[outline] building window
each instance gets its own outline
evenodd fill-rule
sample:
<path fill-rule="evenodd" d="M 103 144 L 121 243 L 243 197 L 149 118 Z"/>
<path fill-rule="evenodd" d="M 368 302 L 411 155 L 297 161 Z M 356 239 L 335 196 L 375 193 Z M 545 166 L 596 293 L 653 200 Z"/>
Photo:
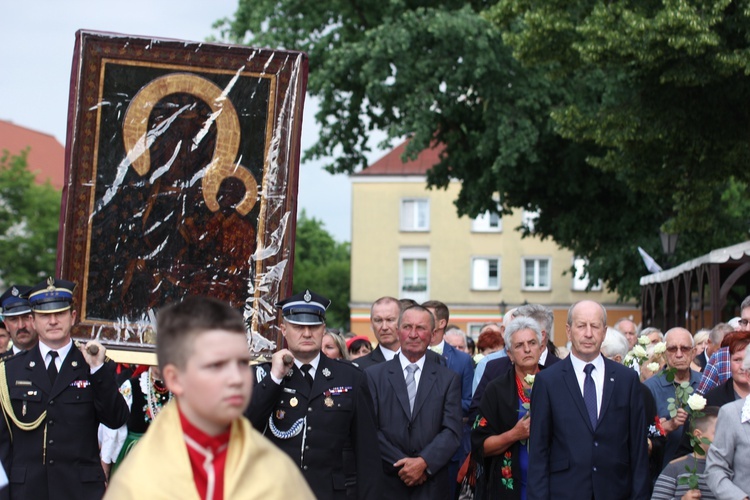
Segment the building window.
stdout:
<path fill-rule="evenodd" d="M 485 323 L 467 323 L 467 329 L 466 333 L 476 342 L 477 341 L 482 327 Z"/>
<path fill-rule="evenodd" d="M 488 211 L 475 218 L 472 222 L 472 232 L 502 232 L 502 219 L 500 215 L 496 213 Z"/>
<path fill-rule="evenodd" d="M 423 292 L 427 290 L 427 259 L 402 259 L 403 278 L 402 287 L 402 291 L 411 292 Z"/>
<path fill-rule="evenodd" d="M 428 300 L 429 284 L 429 249 L 425 248 L 403 248 L 400 252 L 400 298 L 410 298 L 420 303 Z"/>
<path fill-rule="evenodd" d="M 401 202 L 401 231 L 429 231 L 429 199 L 403 199 Z"/>
<path fill-rule="evenodd" d="M 551 286 L 551 267 L 549 258 L 523 258 L 523 290 L 550 290 Z"/>
<path fill-rule="evenodd" d="M 472 277 L 471 288 L 474 290 L 500 290 L 500 258 L 495 257 L 472 258 Z"/>
<path fill-rule="evenodd" d="M 540 215 L 540 211 L 536 210 L 532 211 L 532 210 L 523 209 L 522 214 L 522 226 L 528 229 L 529 233 L 535 233 L 535 225 Z"/>
<path fill-rule="evenodd" d="M 586 291 L 590 281 L 587 273 L 585 270 L 586 260 L 582 258 L 574 258 L 574 264 L 575 274 L 573 278 L 572 289 L 575 291 Z M 602 282 L 600 281 L 589 289 L 592 291 L 600 291 L 602 288 Z"/>

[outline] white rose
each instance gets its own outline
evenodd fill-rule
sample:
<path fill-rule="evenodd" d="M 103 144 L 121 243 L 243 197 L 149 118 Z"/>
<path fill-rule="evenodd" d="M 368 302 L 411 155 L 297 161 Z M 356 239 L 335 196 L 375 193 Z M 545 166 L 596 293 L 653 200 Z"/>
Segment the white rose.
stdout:
<path fill-rule="evenodd" d="M 645 349 L 640 345 L 635 345 L 632 352 L 635 357 L 639 358 L 643 358 L 647 356 L 647 353 Z"/>
<path fill-rule="evenodd" d="M 648 346 L 651 342 L 649 338 L 645 336 L 641 337 L 640 336 L 637 343 L 643 346 Z"/>
<path fill-rule="evenodd" d="M 533 385 L 535 379 L 535 375 L 534 375 L 529 374 L 524 377 L 524 381 L 530 386 L 534 386 Z"/>
<path fill-rule="evenodd" d="M 705 398 L 699 394 L 695 393 L 688 397 L 687 403 L 691 410 L 695 411 L 699 411 L 705 408 L 707 402 Z"/>
<path fill-rule="evenodd" d="M 654 354 L 661 354 L 665 352 L 666 350 L 666 345 L 664 342 L 660 342 L 655 345 L 654 350 L 653 349 Z"/>
<path fill-rule="evenodd" d="M 660 366 L 657 362 L 652 362 L 647 365 L 648 370 L 652 372 L 653 373 L 657 372 L 659 370 Z"/>

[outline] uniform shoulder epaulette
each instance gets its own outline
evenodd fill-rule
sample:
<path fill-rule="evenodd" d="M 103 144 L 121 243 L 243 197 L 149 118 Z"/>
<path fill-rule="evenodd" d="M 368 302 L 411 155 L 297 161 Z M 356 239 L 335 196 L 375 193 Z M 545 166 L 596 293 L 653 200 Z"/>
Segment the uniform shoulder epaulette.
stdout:
<path fill-rule="evenodd" d="M 335 358 L 337 359 L 333 359 L 333 361 L 346 365 L 350 367 L 354 368 L 359 371 L 363 371 L 363 370 L 356 362 L 356 360 L 348 360 L 340 358 Z"/>
<path fill-rule="evenodd" d="M 23 350 L 19 352 L 14 354 L 12 350 L 5 353 L 1 354 L 0 355 L 0 363 L 2 363 L 20 356 L 25 355 L 28 351 Z"/>

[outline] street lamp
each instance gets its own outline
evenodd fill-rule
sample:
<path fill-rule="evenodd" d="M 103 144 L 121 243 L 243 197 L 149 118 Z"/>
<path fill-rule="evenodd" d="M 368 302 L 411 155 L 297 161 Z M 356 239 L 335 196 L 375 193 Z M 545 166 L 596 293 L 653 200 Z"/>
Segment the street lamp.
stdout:
<path fill-rule="evenodd" d="M 663 251 L 667 267 L 672 267 L 671 264 L 673 256 L 674 256 L 679 235 L 676 233 L 668 233 L 660 229 L 660 238 Z"/>

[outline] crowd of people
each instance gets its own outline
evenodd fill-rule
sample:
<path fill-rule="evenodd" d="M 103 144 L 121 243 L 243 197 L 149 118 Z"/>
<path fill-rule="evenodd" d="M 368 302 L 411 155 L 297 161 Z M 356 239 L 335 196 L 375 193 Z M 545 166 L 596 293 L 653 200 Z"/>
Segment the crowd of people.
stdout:
<path fill-rule="evenodd" d="M 746 499 L 750 490 L 750 355 L 750 296 L 741 303 L 740 318 L 704 331 L 641 329 L 631 318 L 620 318 L 609 327 L 606 308 L 594 301 L 577 302 L 567 311 L 565 346 L 553 344 L 554 313 L 545 306 L 530 303 L 506 312 L 501 324 L 484 324 L 475 342 L 451 322 L 448 306 L 434 299 L 423 304 L 384 296 L 371 305 L 370 322 L 376 345 L 366 336 L 344 335 L 325 327 L 329 300 L 308 289 L 278 302 L 284 344 L 267 362 L 251 364 L 242 316 L 222 301 L 192 296 L 162 309 L 157 316 L 157 367 L 117 365 L 106 357 L 106 348 L 95 340 L 79 346 L 69 335 L 76 318 L 71 281 L 49 278 L 33 287 L 12 286 L 0 297 L 3 319 L 0 331 L 0 460 L 2 464 L 0 499 L 270 498 L 377 499 Z"/>

